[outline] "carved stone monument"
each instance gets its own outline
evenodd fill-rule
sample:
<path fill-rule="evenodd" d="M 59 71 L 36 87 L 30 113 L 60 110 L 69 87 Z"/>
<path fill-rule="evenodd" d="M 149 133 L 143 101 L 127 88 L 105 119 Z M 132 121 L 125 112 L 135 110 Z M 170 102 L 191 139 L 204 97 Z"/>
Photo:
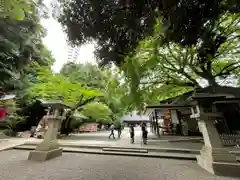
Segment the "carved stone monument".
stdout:
<path fill-rule="evenodd" d="M 45 102 L 44 105 L 49 107 L 49 111 L 47 117 L 46 116 L 48 123 L 48 127 L 46 132 L 44 136 L 44 140 L 39 144 L 38 145 L 34 151 L 31 151 L 28 157 L 28 160 L 41 161 L 45 161 L 62 155 L 62 149 L 59 144 L 57 140 L 57 134 L 60 127 L 61 122 L 64 116 L 64 109 L 67 106 L 62 103 Z"/>
<path fill-rule="evenodd" d="M 219 134 L 214 124 L 215 119 L 222 116 L 221 113 L 217 112 L 213 102 L 226 98 L 222 96 L 209 96 L 205 97 L 201 96 L 202 97 L 193 98 L 193 105 L 191 118 L 197 118 L 198 122 L 199 128 L 202 133 L 204 141 L 204 145 L 201 150 L 199 155 L 197 157 L 197 161 L 200 166 L 209 172 L 216 175 L 236 177 L 240 177 L 240 163 L 238 163 L 234 154 L 231 154 L 227 148 L 223 147 Z"/>

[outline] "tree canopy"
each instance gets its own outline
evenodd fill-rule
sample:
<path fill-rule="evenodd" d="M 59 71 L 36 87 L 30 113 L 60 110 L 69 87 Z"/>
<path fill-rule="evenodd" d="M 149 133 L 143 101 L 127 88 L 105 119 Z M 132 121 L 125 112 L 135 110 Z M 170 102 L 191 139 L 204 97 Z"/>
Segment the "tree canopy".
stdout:
<path fill-rule="evenodd" d="M 51 99 L 58 100 L 56 99 L 62 100 L 66 103 L 72 105 L 76 105 L 82 95 L 84 99 L 100 96 L 102 94 L 97 90 L 84 88 L 80 83 L 73 83 L 63 76 L 62 75 L 54 74 L 48 69 L 41 69 L 43 70 L 38 72 L 39 76 L 37 78 L 38 83 L 33 84 L 28 90 L 28 94 L 29 98 L 36 98 Z"/>
<path fill-rule="evenodd" d="M 89 118 L 90 122 L 92 120 L 94 120 L 95 122 L 108 123 L 112 121 L 111 116 L 112 113 L 108 106 L 100 102 L 92 102 L 86 105 L 85 106 L 82 112 L 83 115 Z"/>
<path fill-rule="evenodd" d="M 163 42 L 174 42 L 184 46 L 189 46 L 201 43 L 201 47 L 202 51 L 217 49 L 226 40 L 225 36 L 217 33 L 219 29 L 213 28 L 218 24 L 220 19 L 227 15 L 234 16 L 240 12 L 240 4 L 238 0 L 214 0 L 210 1 L 206 0 L 199 1 L 193 0 L 152 0 L 148 1 L 140 0 L 139 1 L 127 0 L 112 1 L 104 0 L 100 1 L 96 0 L 89 1 L 83 0 L 75 0 L 69 1 L 59 1 L 58 7 L 60 10 L 59 20 L 65 29 L 71 42 L 78 45 L 93 40 L 97 42 L 97 48 L 96 53 L 101 63 L 106 64 L 112 61 L 118 65 L 123 63 L 126 56 L 134 52 L 140 41 L 146 37 L 153 34 L 156 23 L 160 21 L 163 26 L 160 33 L 163 34 Z M 205 52 L 202 55 L 203 59 L 209 54 Z"/>
<path fill-rule="evenodd" d="M 233 79 L 238 77 L 240 69 L 239 58 L 240 49 L 239 44 L 239 35 L 235 30 L 240 28 L 240 27 L 236 20 L 239 16 L 232 17 L 227 16 L 218 24 L 219 33 L 226 35 L 227 39 L 218 49 L 214 54 L 208 53 L 208 58 L 201 63 L 200 60 L 201 59 L 199 50 L 202 46 L 197 44 L 198 45 L 184 47 L 176 43 L 170 42 L 162 44 L 161 27 L 162 27 L 160 23 L 155 26 L 155 31 L 152 36 L 149 36 L 140 42 L 134 54 L 129 55 L 125 60 L 125 63 L 123 67 L 125 74 L 127 83 L 131 88 L 131 98 L 133 98 L 139 102 L 152 103 L 168 97 L 179 95 L 190 90 L 203 87 L 202 81 L 206 80 L 208 85 L 212 87 L 218 86 L 229 77 Z M 220 28 L 229 23 L 231 22 L 228 28 Z"/>
<path fill-rule="evenodd" d="M 70 105 L 71 108 L 66 117 L 62 122 L 61 128 L 61 132 L 68 134 L 71 129 L 70 125 L 75 123 L 73 113 L 82 113 L 92 121 L 103 123 L 109 123 L 116 120 L 126 111 L 124 98 L 126 93 L 126 88 L 122 82 L 121 72 L 117 69 L 113 69 L 101 68 L 90 63 L 81 64 L 70 62 L 65 64 L 59 73 L 55 73 L 50 69 L 55 60 L 49 50 L 43 43 L 42 39 L 47 33 L 40 23 L 40 18 L 47 18 L 48 13 L 46 8 L 42 1 L 33 1 L 3 0 L 0 4 L 1 11 L 0 20 L 0 46 L 1 50 L 0 55 L 0 96 L 4 93 L 13 93 L 17 95 L 13 103 L 23 110 L 17 113 L 28 116 L 26 122 L 27 129 L 38 122 L 45 113 L 44 109 L 38 102 L 34 103 L 36 99 L 57 100 L 61 100 Z"/>
<path fill-rule="evenodd" d="M 0 57 L 0 66 L 1 70 L 0 74 L 1 78 L 0 82 L 1 92 L 12 91 L 21 88 L 22 69 L 31 61 L 37 61 L 42 64 L 45 58 L 46 60 L 45 54 L 41 54 L 46 50 L 42 43 L 42 38 L 44 35 L 44 30 L 40 24 L 40 18 L 43 14 L 43 6 L 41 2 L 33 3 L 33 1 L 3 1 L 3 8 L 4 10 L 0 19 L 0 46 L 1 50 Z"/>
<path fill-rule="evenodd" d="M 106 105 L 110 108 L 111 112 L 111 117 L 112 119 L 116 119 L 122 115 L 126 110 L 125 96 L 126 94 L 126 87 L 122 84 L 119 82 L 123 79 L 120 75 L 120 71 L 117 69 L 112 70 L 114 69 L 101 68 L 96 65 L 88 63 L 84 64 L 78 64 L 71 62 L 64 65 L 60 72 L 60 74 L 69 79 L 71 82 L 80 83 L 83 87 L 88 88 L 92 88 L 97 89 L 102 93 L 101 97 L 97 98 L 98 101 Z"/>

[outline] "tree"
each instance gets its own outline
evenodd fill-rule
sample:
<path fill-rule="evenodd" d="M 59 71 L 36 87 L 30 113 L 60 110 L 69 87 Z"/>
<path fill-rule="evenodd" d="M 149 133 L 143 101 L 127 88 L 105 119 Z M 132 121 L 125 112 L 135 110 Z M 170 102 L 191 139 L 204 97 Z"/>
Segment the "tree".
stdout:
<path fill-rule="evenodd" d="M 0 46 L 1 50 L 0 57 L 0 66 L 1 70 L 0 74 L 1 78 L 0 83 L 1 91 L 5 92 L 8 91 L 12 91 L 21 88 L 22 84 L 21 79 L 23 74 L 22 70 L 30 61 L 39 59 L 39 54 L 44 47 L 41 39 L 44 34 L 44 30 L 40 24 L 41 10 L 41 3 L 26 4 L 28 1 L 16 1 L 16 4 L 11 1 L 3 1 L 3 8 L 6 10 L 0 18 Z M 15 14 L 15 11 L 24 11 L 24 18 L 13 18 L 11 13 Z M 20 5 L 25 7 L 25 5 L 29 7 L 21 9 Z"/>
<path fill-rule="evenodd" d="M 27 12 L 31 11 L 31 3 L 34 3 L 30 1 L 28 1 L 30 2 L 22 0 L 24 1 L 10 0 L 12 1 L 3 0 L 2 2 L 1 0 L 0 8 L 3 9 L 2 17 L 7 18 L 15 19 L 19 20 L 23 20 L 25 16 L 25 12 Z"/>
<path fill-rule="evenodd" d="M 28 94 L 30 102 L 33 98 L 53 99 L 58 100 L 62 100 L 66 103 L 70 105 L 75 106 L 79 101 L 81 98 L 81 101 L 88 99 L 88 98 L 100 96 L 100 92 L 97 90 L 84 88 L 80 83 L 73 83 L 66 78 L 61 75 L 57 74 L 52 74 L 51 70 L 49 69 L 45 69 L 41 68 L 39 72 L 38 71 L 37 83 L 32 84 L 32 85 L 28 90 Z"/>
<path fill-rule="evenodd" d="M 71 126 L 70 126 L 73 119 L 73 114 L 77 111 L 81 112 L 84 106 L 89 103 L 101 96 L 101 92 L 97 89 L 89 88 L 84 86 L 80 83 L 75 82 L 71 82 L 69 78 L 64 76 L 60 74 L 53 74 L 50 67 L 46 66 L 40 66 L 36 72 L 36 78 L 32 82 L 27 90 L 26 97 L 29 103 L 34 101 L 39 98 L 46 99 L 57 100 L 61 100 L 65 103 L 71 106 L 71 108 L 66 117 L 62 122 L 61 127 L 61 134 L 69 134 L 72 130 Z"/>
<path fill-rule="evenodd" d="M 128 111 L 128 102 L 126 98 L 127 96 L 127 89 L 124 83 L 121 83 L 124 79 L 125 78 L 120 75 L 121 72 L 116 68 L 111 69 L 113 70 L 105 71 L 107 79 L 104 90 L 104 98 L 102 101 L 109 106 L 109 107 L 113 113 L 112 115 L 112 119 L 115 120 L 122 116 L 122 115 Z"/>
<path fill-rule="evenodd" d="M 104 0 L 100 1 L 96 0 L 89 1 L 83 0 L 75 0 L 71 1 L 60 1 L 58 7 L 62 13 L 60 13 L 59 20 L 65 29 L 71 42 L 78 45 L 92 40 L 96 41 L 98 45 L 96 53 L 103 64 L 113 62 L 119 65 L 124 64 L 124 58 L 135 50 L 141 40 L 148 36 L 153 34 L 155 25 L 159 20 L 163 25 L 164 42 L 174 42 L 186 46 L 195 45 L 202 41 L 202 49 L 212 48 L 216 48 L 227 38 L 216 33 L 219 29 L 213 29 L 223 16 L 235 16 L 240 10 L 240 3 L 236 0 L 215 0 L 211 1 L 205 0 L 200 1 L 192 0 L 184 0 L 180 1 L 172 0 L 163 0 L 159 1 L 153 0 L 147 1 L 139 0 L 141 1 L 126 0 L 112 1 Z"/>
<path fill-rule="evenodd" d="M 236 32 L 234 28 L 240 28 L 240 26 L 235 24 L 235 18 L 231 19 L 228 17 L 222 21 L 218 26 L 219 32 L 223 35 L 228 33 L 227 40 L 212 54 L 208 52 L 208 59 L 201 63 L 202 56 L 201 58 L 199 51 L 201 49 L 201 45 L 199 45 L 184 47 L 176 43 L 170 43 L 170 42 L 162 44 L 161 28 L 159 23 L 155 28 L 155 33 L 151 36 L 140 42 L 135 54 L 126 58 L 126 62 L 123 67 L 127 81 L 131 88 L 132 93 L 130 98 L 136 99 L 140 102 L 153 103 L 153 99 L 161 99 L 181 94 L 195 88 L 201 88 L 202 86 L 200 80 L 205 79 L 212 88 L 219 86 L 219 82 L 228 77 L 236 77 L 239 73 L 240 69 L 239 58 L 240 49 L 239 44 L 239 35 L 231 32 Z M 226 32 L 221 32 L 221 26 L 227 22 L 225 21 L 230 21 L 232 24 Z M 159 97 L 159 92 L 161 92 L 161 97 Z"/>
<path fill-rule="evenodd" d="M 89 63 L 83 64 L 78 64 L 71 62 L 64 65 L 60 72 L 63 76 L 68 77 L 69 80 L 73 82 L 80 83 L 85 87 L 90 88 L 95 88 L 102 92 L 102 96 L 98 98 L 98 101 L 103 103 L 109 107 L 113 113 L 112 113 L 111 117 L 114 121 L 116 119 L 124 113 L 126 109 L 124 96 L 125 98 L 126 91 L 125 87 L 120 83 L 122 79 L 120 75 L 120 71 L 116 68 L 111 67 L 111 69 L 103 68 L 101 68 L 95 65 Z"/>
<path fill-rule="evenodd" d="M 98 102 L 90 102 L 92 103 L 88 103 L 84 108 L 82 112 L 83 115 L 87 117 L 92 121 L 101 123 L 106 124 L 110 123 L 111 121 L 111 117 L 110 117 L 112 113 L 108 106 L 102 103 Z"/>
<path fill-rule="evenodd" d="M 35 10 L 37 6 L 40 10 L 41 8 L 41 14 L 46 16 L 47 12 L 47 8 L 46 7 L 43 3 L 42 1 L 24 0 L 18 1 L 20 0 L 2 0 L 0 3 L 1 15 L 0 17 L 3 18 L 7 18 L 17 20 L 23 20 L 28 16 L 25 14 L 31 13 L 35 13 Z"/>
<path fill-rule="evenodd" d="M 97 65 L 91 64 L 92 63 L 79 64 L 71 62 L 65 64 L 61 70 L 60 73 L 64 76 L 69 78 L 71 82 L 76 82 L 80 83 L 85 86 L 88 87 L 103 89 L 106 79 L 106 77 L 104 73 L 104 69 L 98 68 Z"/>

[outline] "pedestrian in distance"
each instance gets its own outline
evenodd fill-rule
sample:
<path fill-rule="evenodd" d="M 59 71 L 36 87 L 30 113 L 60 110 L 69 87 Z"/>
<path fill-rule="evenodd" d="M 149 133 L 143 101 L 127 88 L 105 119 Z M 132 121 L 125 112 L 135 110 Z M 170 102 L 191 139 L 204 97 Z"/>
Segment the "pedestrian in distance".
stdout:
<path fill-rule="evenodd" d="M 114 140 L 115 139 L 114 132 L 115 127 L 113 123 L 112 123 L 110 127 L 110 132 L 111 132 L 108 138 L 110 139 L 111 137 L 112 135 Z"/>
<path fill-rule="evenodd" d="M 120 122 L 117 127 L 118 137 L 120 139 L 122 132 L 122 124 Z"/>
<path fill-rule="evenodd" d="M 148 133 L 146 123 L 142 123 L 141 130 L 142 128 L 142 136 L 143 144 L 147 144 L 147 137 Z"/>
<path fill-rule="evenodd" d="M 134 125 L 132 124 L 131 123 L 129 129 L 130 135 L 131 143 L 134 143 L 134 134 L 135 136 L 134 129 Z"/>

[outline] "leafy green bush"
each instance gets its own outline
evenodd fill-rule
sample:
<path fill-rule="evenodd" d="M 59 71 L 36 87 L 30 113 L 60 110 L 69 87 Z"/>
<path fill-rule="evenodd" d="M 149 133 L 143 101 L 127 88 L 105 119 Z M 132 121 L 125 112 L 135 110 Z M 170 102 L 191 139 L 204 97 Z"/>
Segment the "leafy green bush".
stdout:
<path fill-rule="evenodd" d="M 70 123 L 70 127 L 73 129 L 77 129 L 85 122 L 83 120 L 75 118 L 74 117 Z"/>
<path fill-rule="evenodd" d="M 0 130 L 6 129 L 6 121 L 2 120 L 0 122 Z"/>
<path fill-rule="evenodd" d="M 9 136 L 16 136 L 17 134 L 17 126 L 18 124 L 23 122 L 24 121 L 24 117 L 20 116 L 15 113 L 12 114 L 8 116 L 6 121 L 5 122 L 5 127 L 6 129 L 4 133 Z"/>

